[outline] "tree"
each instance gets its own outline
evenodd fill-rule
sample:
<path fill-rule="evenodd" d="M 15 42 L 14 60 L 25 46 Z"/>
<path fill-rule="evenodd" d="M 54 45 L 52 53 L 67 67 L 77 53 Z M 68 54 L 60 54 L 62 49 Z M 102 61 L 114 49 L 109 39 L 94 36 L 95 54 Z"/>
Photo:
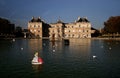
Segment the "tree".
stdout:
<path fill-rule="evenodd" d="M 113 17 L 114 16 L 110 17 L 105 23 L 104 21 L 104 25 L 105 25 L 103 29 L 104 29 L 104 33 L 112 33 L 110 34 L 116 33 L 120 33 L 120 16 L 115 16 Z"/>
<path fill-rule="evenodd" d="M 15 28 L 14 24 L 11 24 L 9 20 L 2 18 L 0 18 L 0 34 L 13 34 L 14 30 L 15 30 Z"/>
<path fill-rule="evenodd" d="M 18 37 L 24 37 L 24 34 L 22 32 L 22 27 L 18 26 L 17 25 L 15 32 L 15 36 Z"/>

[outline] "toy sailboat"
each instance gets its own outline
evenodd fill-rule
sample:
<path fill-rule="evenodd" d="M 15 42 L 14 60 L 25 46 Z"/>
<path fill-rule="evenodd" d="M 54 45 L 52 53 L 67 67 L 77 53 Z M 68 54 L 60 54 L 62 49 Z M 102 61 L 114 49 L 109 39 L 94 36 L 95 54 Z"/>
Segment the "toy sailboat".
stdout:
<path fill-rule="evenodd" d="M 35 53 L 34 58 L 32 60 L 32 64 L 37 65 L 43 64 L 43 62 L 42 58 L 38 57 L 38 53 L 39 52 Z"/>

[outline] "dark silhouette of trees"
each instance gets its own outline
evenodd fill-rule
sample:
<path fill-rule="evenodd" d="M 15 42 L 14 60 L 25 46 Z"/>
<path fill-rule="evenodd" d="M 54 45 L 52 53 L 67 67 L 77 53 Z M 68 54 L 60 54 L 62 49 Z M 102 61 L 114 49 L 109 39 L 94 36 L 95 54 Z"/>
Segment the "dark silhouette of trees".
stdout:
<path fill-rule="evenodd" d="M 10 23 L 10 21 L 8 19 L 0 18 L 0 38 L 11 38 L 16 37 L 17 38 L 22 37 L 20 38 L 24 37 L 24 34 L 22 30 L 22 27 L 19 26 L 15 27 L 15 25 Z"/>
<path fill-rule="evenodd" d="M 0 38 L 11 37 L 13 37 L 15 29 L 15 25 L 10 23 L 10 21 L 6 19 L 2 18 L 0 18 Z"/>
<path fill-rule="evenodd" d="M 22 27 L 18 26 L 17 26 L 15 30 L 15 37 L 18 37 L 16 38 L 20 37 L 24 37 L 24 34 L 22 32 Z"/>
<path fill-rule="evenodd" d="M 13 27 L 15 27 L 13 23 L 12 25 L 9 20 L 1 18 L 0 19 L 0 35 L 1 33 L 4 34 L 12 34 L 13 33 L 15 28 Z"/>
<path fill-rule="evenodd" d="M 104 21 L 104 25 L 105 25 L 103 29 L 104 31 L 102 32 L 106 34 L 110 33 L 111 34 L 116 33 L 120 33 L 120 16 L 111 16 L 105 23 Z"/>
<path fill-rule="evenodd" d="M 100 34 L 99 30 L 95 29 L 96 28 L 91 27 L 91 31 L 92 30 L 96 31 L 93 33 L 91 33 L 91 37 L 96 37 L 101 36 L 101 32 Z"/>

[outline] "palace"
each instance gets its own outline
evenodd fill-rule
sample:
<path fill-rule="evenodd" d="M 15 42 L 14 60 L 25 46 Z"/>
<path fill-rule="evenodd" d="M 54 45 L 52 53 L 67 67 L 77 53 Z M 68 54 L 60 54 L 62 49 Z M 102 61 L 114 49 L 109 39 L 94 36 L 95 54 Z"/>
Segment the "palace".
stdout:
<path fill-rule="evenodd" d="M 78 18 L 75 22 L 69 23 L 65 23 L 59 19 L 56 23 L 52 23 L 48 24 L 41 20 L 39 16 L 39 18 L 35 18 L 33 17 L 31 21 L 28 22 L 28 30 L 36 36 L 40 38 L 47 37 L 49 37 L 49 39 L 53 39 L 54 38 L 55 40 L 59 40 L 65 38 L 67 39 L 72 38 L 91 38 L 91 32 L 92 34 L 91 28 L 91 24 L 87 19 L 86 17 L 82 18 L 78 17 Z"/>
<path fill-rule="evenodd" d="M 31 19 L 28 23 L 28 30 L 29 30 L 31 34 L 31 38 L 39 38 L 48 37 L 49 36 L 48 32 L 50 31 L 48 29 L 49 27 L 50 26 L 39 18 L 41 17 L 37 18 L 32 17 L 32 21 Z"/>

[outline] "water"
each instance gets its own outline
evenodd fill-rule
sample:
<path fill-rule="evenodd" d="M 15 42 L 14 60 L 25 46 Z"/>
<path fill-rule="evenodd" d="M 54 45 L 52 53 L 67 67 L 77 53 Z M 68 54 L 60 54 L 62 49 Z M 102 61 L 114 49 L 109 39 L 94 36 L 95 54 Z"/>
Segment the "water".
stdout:
<path fill-rule="evenodd" d="M 64 43 L 62 42 L 57 42 L 53 43 L 48 41 L 50 40 L 32 39 L 16 39 L 15 41 L 9 40 L 0 40 L 0 77 L 3 78 L 120 78 L 120 41 L 114 40 L 102 40 L 82 39 L 76 39 L 70 40 L 70 45 L 64 45 Z M 39 52 L 39 55 L 44 61 L 43 65 L 39 65 L 39 66 L 30 64 L 35 52 Z M 96 56 L 94 59 L 93 56 Z"/>

